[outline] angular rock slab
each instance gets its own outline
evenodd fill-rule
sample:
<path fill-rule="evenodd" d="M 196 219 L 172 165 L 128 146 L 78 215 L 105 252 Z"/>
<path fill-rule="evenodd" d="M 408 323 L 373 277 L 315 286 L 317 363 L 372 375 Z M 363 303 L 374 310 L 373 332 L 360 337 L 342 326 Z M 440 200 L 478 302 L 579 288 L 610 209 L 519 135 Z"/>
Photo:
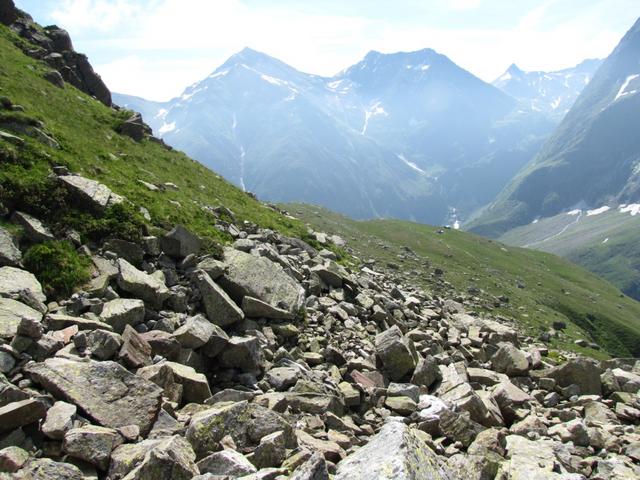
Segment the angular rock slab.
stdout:
<path fill-rule="evenodd" d="M 118 274 L 118 284 L 121 289 L 143 300 L 155 308 L 160 308 L 165 300 L 169 297 L 170 293 L 163 280 L 161 280 L 155 275 L 150 275 L 136 268 L 121 257 L 118 261 L 119 276 Z"/>
<path fill-rule="evenodd" d="M 240 321 L 244 319 L 244 314 L 242 311 L 223 289 L 214 282 L 205 271 L 200 271 L 195 274 L 195 282 L 202 295 L 202 299 L 205 311 L 210 322 L 219 326 L 224 327 Z"/>
<path fill-rule="evenodd" d="M 10 339 L 17 334 L 18 327 L 22 319 L 25 318 L 35 322 L 40 322 L 43 315 L 38 311 L 22 303 L 12 299 L 0 298 L 0 338 Z"/>
<path fill-rule="evenodd" d="M 0 227 L 0 266 L 17 266 L 20 262 L 22 258 L 21 252 L 16 246 L 10 233 L 6 230 Z"/>
<path fill-rule="evenodd" d="M 122 202 L 122 198 L 114 194 L 108 187 L 96 181 L 75 175 L 59 176 L 59 180 L 68 191 L 82 201 L 86 202 L 95 209 L 102 209 L 112 204 Z"/>
<path fill-rule="evenodd" d="M 257 445 L 264 436 L 279 431 L 284 431 L 286 445 L 290 448 L 296 445 L 292 427 L 286 420 L 277 413 L 255 404 L 250 404 L 246 401 L 206 409 L 193 417 L 187 431 L 186 436 L 200 459 L 211 452 L 217 450 L 218 444 L 223 437 L 230 435 L 240 449 L 250 445 Z"/>
<path fill-rule="evenodd" d="M 195 455 L 189 443 L 183 438 L 179 436 L 174 436 L 163 440 L 148 450 L 138 465 L 124 477 L 124 480 L 189 480 L 200 473 L 195 462 Z"/>
<path fill-rule="evenodd" d="M 146 435 L 152 427 L 160 406 L 162 389 L 152 382 L 132 374 L 120 365 L 111 361 L 100 362 L 88 361 L 81 362 L 60 358 L 51 358 L 42 363 L 27 365 L 24 370 L 51 394 L 77 406 L 90 418 L 105 427 L 115 428 L 131 425 L 138 425 L 142 435 Z"/>
<path fill-rule="evenodd" d="M 42 313 L 46 313 L 46 307 L 44 304 L 46 297 L 43 292 L 41 285 L 34 275 L 27 271 L 12 267 L 2 267 L 0 270 L 0 297 L 19 300 Z"/>
<path fill-rule="evenodd" d="M 225 248 L 224 259 L 228 269 L 224 276 L 220 279 L 220 283 L 230 296 L 240 304 L 243 297 L 248 296 L 256 298 L 271 305 L 288 311 L 295 314 L 302 305 L 304 298 L 304 290 L 301 285 L 288 275 L 281 266 L 264 257 L 258 257 L 230 248 Z"/>
<path fill-rule="evenodd" d="M 367 444 L 338 464 L 334 480 L 351 480 L 357 478 L 383 480 L 449 480 L 450 476 L 438 463 L 437 456 L 417 434 L 404 424 L 398 421 L 389 421 Z"/>

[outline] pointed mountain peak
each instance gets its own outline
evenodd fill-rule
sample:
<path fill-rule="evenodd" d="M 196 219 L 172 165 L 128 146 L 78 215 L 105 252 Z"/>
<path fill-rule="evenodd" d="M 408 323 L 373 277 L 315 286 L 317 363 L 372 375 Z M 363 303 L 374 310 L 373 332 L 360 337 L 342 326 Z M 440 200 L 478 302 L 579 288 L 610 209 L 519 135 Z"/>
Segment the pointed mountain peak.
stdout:
<path fill-rule="evenodd" d="M 516 74 L 521 74 L 525 72 L 519 68 L 515 63 L 512 63 L 507 70 L 507 73 L 509 73 L 513 75 Z"/>

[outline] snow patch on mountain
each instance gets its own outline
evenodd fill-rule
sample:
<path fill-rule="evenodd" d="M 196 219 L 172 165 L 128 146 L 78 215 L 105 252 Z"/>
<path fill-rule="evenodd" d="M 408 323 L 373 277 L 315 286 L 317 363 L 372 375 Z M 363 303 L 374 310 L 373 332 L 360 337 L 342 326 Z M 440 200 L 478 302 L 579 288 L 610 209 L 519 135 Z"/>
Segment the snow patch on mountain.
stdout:
<path fill-rule="evenodd" d="M 608 206 L 603 206 L 596 209 L 590 210 L 587 211 L 587 216 L 593 216 L 601 214 L 606 212 L 610 210 L 612 208 Z"/>
<path fill-rule="evenodd" d="M 627 95 L 631 95 L 637 93 L 638 90 L 636 89 L 628 91 L 626 90 L 631 82 L 640 76 L 640 74 L 634 74 L 627 77 L 618 92 L 615 98 L 614 97 L 614 102 L 623 97 Z"/>
<path fill-rule="evenodd" d="M 625 205 L 620 205 L 619 209 L 620 213 L 630 213 L 631 216 L 636 216 L 634 215 L 640 214 L 640 204 L 623 204 Z"/>
<path fill-rule="evenodd" d="M 361 134 L 365 135 L 367 130 L 370 118 L 375 116 L 380 115 L 388 116 L 388 114 L 381 105 L 381 101 L 377 101 L 373 103 L 369 109 L 365 110 L 365 119 Z"/>
<path fill-rule="evenodd" d="M 397 157 L 401 160 L 410 168 L 423 175 L 427 173 L 419 167 L 413 162 L 409 161 L 403 154 L 398 154 Z"/>

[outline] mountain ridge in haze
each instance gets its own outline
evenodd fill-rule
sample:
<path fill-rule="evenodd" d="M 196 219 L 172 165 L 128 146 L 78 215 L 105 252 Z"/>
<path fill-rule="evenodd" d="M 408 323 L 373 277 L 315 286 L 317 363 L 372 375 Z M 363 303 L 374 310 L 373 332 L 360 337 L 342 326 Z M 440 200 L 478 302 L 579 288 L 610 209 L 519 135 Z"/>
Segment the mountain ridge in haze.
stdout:
<path fill-rule="evenodd" d="M 356 218 L 393 217 L 433 223 L 449 223 L 487 203 L 534 154 L 553 127 L 553 122 L 540 112 L 518 111 L 516 100 L 458 66 L 447 57 L 431 49 L 390 54 L 371 51 L 361 61 L 331 77 L 306 74 L 264 53 L 246 48 L 231 57 L 203 80 L 188 87 L 181 96 L 166 102 L 147 102 L 142 99 L 115 94 L 117 104 L 140 111 L 164 141 L 182 150 L 258 196 L 271 201 L 306 201 L 320 204 Z"/>

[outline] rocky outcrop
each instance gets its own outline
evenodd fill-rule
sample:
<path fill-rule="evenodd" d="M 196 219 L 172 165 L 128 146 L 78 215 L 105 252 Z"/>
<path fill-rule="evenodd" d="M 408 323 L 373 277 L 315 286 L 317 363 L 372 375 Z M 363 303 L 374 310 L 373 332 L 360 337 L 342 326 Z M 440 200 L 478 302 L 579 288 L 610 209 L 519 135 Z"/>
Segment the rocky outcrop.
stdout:
<path fill-rule="evenodd" d="M 3 0 L 0 4 L 0 22 L 10 27 L 13 31 L 33 44 L 35 48 L 26 49 L 25 53 L 38 59 L 43 60 L 59 72 L 65 81 L 95 98 L 107 106 L 111 106 L 111 94 L 101 78 L 92 68 L 86 56 L 75 51 L 68 33 L 57 26 L 39 27 L 28 14 L 16 8 L 12 0 Z"/>

